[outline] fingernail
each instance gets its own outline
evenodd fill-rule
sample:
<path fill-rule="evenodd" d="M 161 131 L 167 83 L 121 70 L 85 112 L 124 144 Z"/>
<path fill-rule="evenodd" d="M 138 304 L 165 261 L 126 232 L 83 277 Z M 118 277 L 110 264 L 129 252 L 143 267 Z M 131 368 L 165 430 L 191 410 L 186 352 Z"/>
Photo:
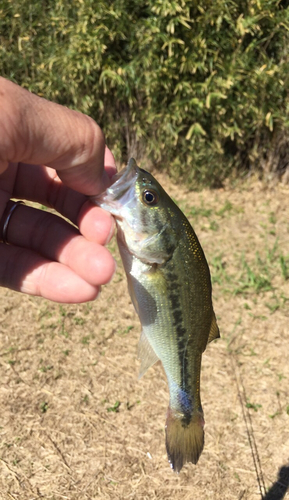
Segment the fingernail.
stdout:
<path fill-rule="evenodd" d="M 111 228 L 110 229 L 109 233 L 105 242 L 105 245 L 107 245 L 111 240 L 114 234 L 115 230 L 115 222 L 113 217 L 111 216 L 110 216 L 112 220 Z"/>

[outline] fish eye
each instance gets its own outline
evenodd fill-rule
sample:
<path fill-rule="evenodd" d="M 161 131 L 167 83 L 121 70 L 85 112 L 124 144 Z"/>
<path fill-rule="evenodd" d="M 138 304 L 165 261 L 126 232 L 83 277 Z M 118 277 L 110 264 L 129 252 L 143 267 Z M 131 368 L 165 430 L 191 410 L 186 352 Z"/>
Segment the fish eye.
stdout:
<path fill-rule="evenodd" d="M 157 204 L 158 202 L 158 196 L 156 192 L 152 190 L 145 190 L 142 195 L 143 202 L 148 205 L 153 206 Z"/>

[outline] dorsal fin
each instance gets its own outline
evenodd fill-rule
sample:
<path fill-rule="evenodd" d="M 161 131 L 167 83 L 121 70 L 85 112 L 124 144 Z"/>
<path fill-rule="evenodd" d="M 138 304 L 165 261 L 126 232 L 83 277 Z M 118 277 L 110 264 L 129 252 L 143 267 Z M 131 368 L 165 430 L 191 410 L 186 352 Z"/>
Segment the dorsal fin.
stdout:
<path fill-rule="evenodd" d="M 141 361 L 141 365 L 139 375 L 139 379 L 144 375 L 147 370 L 159 360 L 145 334 L 142 330 L 141 335 L 139 340 L 138 349 L 138 357 Z"/>
<path fill-rule="evenodd" d="M 220 338 L 220 334 L 216 319 L 215 313 L 213 311 L 213 316 L 211 325 L 208 339 L 208 343 L 218 338 Z"/>

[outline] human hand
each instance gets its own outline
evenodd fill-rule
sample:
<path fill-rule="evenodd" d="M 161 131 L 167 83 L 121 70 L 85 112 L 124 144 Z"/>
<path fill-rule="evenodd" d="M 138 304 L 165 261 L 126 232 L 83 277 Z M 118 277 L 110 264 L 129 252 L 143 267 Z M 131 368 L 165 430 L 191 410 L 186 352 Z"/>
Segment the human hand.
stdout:
<path fill-rule="evenodd" d="M 98 295 L 100 285 L 110 281 L 115 269 L 115 263 L 110 253 L 104 246 L 111 238 L 114 228 L 114 221 L 110 214 L 91 204 L 87 196 L 98 194 L 110 185 L 110 178 L 116 171 L 114 159 L 110 151 L 106 149 L 102 131 L 93 120 L 82 114 L 38 97 L 0 77 L 0 240 L 3 233 L 3 226 L 11 207 L 10 198 L 33 201 L 54 209 L 72 222 L 74 226 L 59 216 L 24 205 L 18 205 L 11 216 L 7 232 L 8 245 L 0 242 L 0 286 L 60 302 L 74 303 L 92 300 Z"/>

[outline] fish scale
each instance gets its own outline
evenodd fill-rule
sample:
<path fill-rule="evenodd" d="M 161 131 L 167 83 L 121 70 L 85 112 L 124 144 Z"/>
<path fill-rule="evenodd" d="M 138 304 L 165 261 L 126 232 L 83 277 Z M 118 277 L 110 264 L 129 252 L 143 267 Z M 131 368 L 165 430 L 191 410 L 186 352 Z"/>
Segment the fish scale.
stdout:
<path fill-rule="evenodd" d="M 208 342 L 220 336 L 212 304 L 212 290 L 209 268 L 202 248 L 194 231 L 186 217 L 151 174 L 138 167 L 132 158 L 125 169 L 117 175 L 114 184 L 95 199 L 96 203 L 115 216 L 118 230 L 117 241 L 127 278 L 129 291 L 133 303 L 142 325 L 142 332 L 139 344 L 139 356 L 141 360 L 141 375 L 160 358 L 168 381 L 170 398 L 166 422 L 166 446 L 169 460 L 173 469 L 178 472 L 186 462 L 197 463 L 204 445 L 204 421 L 200 395 L 200 375 L 202 354 Z"/>

